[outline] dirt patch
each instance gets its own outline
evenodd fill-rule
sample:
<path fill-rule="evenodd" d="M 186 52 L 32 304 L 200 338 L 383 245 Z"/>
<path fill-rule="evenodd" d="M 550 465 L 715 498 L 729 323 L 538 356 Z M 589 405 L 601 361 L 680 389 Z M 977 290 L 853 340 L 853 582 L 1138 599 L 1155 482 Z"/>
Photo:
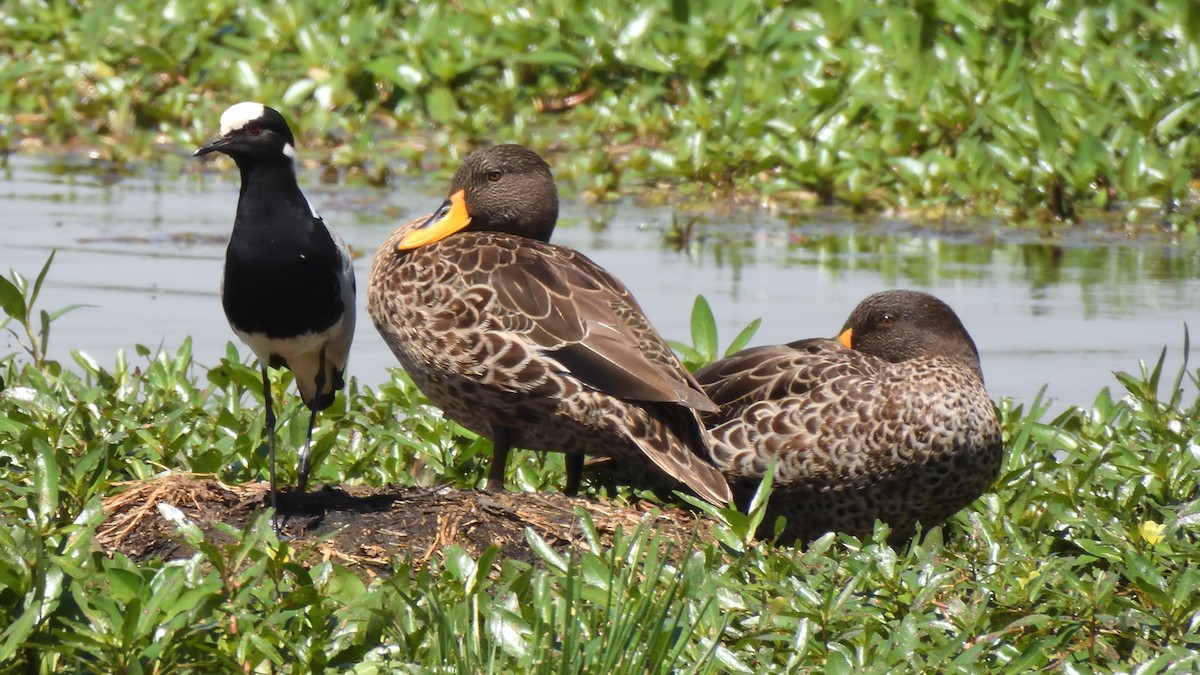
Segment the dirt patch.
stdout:
<path fill-rule="evenodd" d="M 628 535 L 645 520 L 658 532 L 684 544 L 699 524 L 701 538 L 709 534 L 711 523 L 689 511 L 641 502 L 631 505 L 617 505 L 558 494 L 464 491 L 449 487 L 328 487 L 302 495 L 288 492 L 280 493 L 281 535 L 299 549 L 307 548 L 322 557 L 387 573 L 396 559 L 420 566 L 451 543 L 459 544 L 476 557 L 493 543 L 501 548 L 501 557 L 539 563 L 541 558 L 530 549 L 525 532 L 528 527 L 559 552 L 588 548 L 576 509 L 588 512 L 604 545 L 609 545 L 618 526 Z M 129 482 L 125 491 L 105 500 L 106 519 L 97 532 L 97 542 L 108 552 L 120 552 L 137 561 L 153 558 L 170 560 L 189 556 L 194 552 L 159 511 L 158 504 L 172 504 L 205 532 L 214 533 L 219 521 L 240 529 L 269 505 L 269 495 L 266 483 L 227 485 L 214 479 L 183 474 L 170 474 L 150 482 Z"/>

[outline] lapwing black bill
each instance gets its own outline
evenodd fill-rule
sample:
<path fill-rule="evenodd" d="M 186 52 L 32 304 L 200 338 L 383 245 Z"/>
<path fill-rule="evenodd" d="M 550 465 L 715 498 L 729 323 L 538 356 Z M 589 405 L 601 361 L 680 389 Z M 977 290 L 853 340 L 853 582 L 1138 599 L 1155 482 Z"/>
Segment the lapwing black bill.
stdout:
<path fill-rule="evenodd" d="M 227 109 L 220 118 L 220 136 L 195 150 L 196 157 L 219 151 L 233 159 L 241 173 L 241 188 L 233 229 L 227 249 L 221 289 L 223 308 L 233 331 L 255 353 L 261 368 L 270 461 L 271 504 L 277 510 L 275 466 L 275 418 L 267 368 L 288 368 L 293 372 L 304 403 L 311 410 L 306 441 L 299 454 L 298 487 L 301 494 L 306 491 L 316 413 L 332 405 L 336 391 L 344 387 L 344 376 L 355 325 L 355 281 L 350 254 L 343 240 L 327 226 L 297 185 L 295 166 L 295 139 L 282 114 L 260 103 L 242 102 Z"/>

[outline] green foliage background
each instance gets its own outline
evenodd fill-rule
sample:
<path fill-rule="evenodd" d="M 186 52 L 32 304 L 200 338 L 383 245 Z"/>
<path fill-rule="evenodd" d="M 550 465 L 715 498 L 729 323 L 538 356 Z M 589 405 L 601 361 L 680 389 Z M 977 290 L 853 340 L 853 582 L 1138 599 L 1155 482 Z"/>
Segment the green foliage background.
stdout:
<path fill-rule="evenodd" d="M 1073 218 L 1093 209 L 1121 209 L 1129 221 L 1162 221 L 1176 228 L 1195 229 L 1200 83 L 1200 6 L 1190 0 L 957 0 L 663 1 L 647 3 L 559 0 L 534 3 L 458 2 L 183 2 L 89 2 L 14 0 L 0 7 L 0 82 L 0 146 L 13 148 L 29 137 L 79 142 L 98 155 L 121 162 L 161 153 L 159 142 L 189 148 L 214 133 L 219 112 L 236 100 L 259 100 L 281 108 L 301 131 L 302 143 L 327 146 L 330 164 L 363 170 L 373 179 L 457 163 L 465 149 L 487 141 L 518 141 L 561 156 L 553 162 L 561 176 L 596 194 L 660 181 L 705 192 L 763 193 L 805 203 L 838 200 L 858 207 Z"/>

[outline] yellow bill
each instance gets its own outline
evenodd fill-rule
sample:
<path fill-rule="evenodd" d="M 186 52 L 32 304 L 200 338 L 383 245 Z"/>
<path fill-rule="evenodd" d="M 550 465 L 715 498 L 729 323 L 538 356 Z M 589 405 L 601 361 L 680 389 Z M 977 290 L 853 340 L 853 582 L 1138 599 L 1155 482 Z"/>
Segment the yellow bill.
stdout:
<path fill-rule="evenodd" d="M 443 205 L 424 224 L 405 235 L 396 246 L 397 250 L 409 250 L 438 241 L 467 227 L 471 221 L 471 216 L 466 207 L 464 191 L 460 190 L 449 197 Z"/>

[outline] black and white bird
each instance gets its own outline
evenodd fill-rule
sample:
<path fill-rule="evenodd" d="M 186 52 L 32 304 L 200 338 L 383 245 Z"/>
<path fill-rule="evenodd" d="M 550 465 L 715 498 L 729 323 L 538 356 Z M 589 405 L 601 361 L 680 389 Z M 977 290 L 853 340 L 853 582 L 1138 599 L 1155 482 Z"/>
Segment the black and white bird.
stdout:
<path fill-rule="evenodd" d="M 275 418 L 267 367 L 291 369 L 304 402 L 311 411 L 306 441 L 299 454 L 298 491 L 306 491 L 315 413 L 332 405 L 336 391 L 344 387 L 344 374 L 355 325 L 355 281 L 351 258 L 343 239 L 329 228 L 298 187 L 295 166 L 295 139 L 282 114 L 260 103 L 242 102 L 227 109 L 220 118 L 220 136 L 195 150 L 196 157 L 219 151 L 233 159 L 241 173 L 241 187 L 235 220 L 226 255 L 221 291 L 224 310 L 233 332 L 256 354 L 261 368 L 269 445 L 272 507 L 277 507 L 275 469 Z"/>

